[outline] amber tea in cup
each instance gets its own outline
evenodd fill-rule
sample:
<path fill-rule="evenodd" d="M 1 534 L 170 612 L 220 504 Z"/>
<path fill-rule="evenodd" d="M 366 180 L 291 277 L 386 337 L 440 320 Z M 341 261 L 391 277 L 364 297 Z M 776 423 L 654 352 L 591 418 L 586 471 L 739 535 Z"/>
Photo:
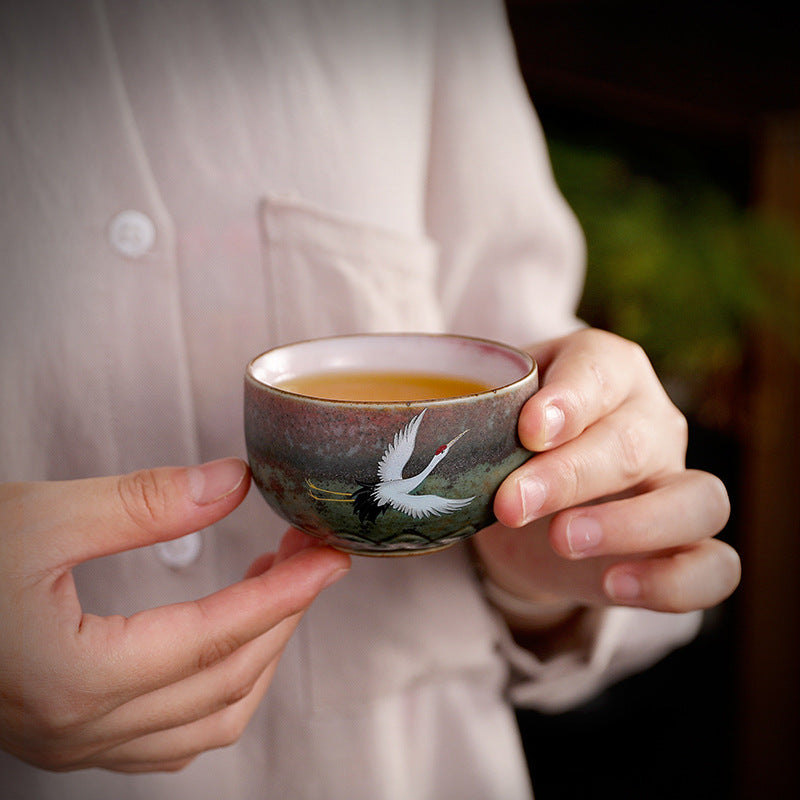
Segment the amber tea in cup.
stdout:
<path fill-rule="evenodd" d="M 299 376 L 276 383 L 276 387 L 285 391 L 322 399 L 351 401 L 386 402 L 416 401 L 448 398 L 468 395 L 490 390 L 491 385 L 473 379 L 417 372 L 349 371 L 328 371 Z"/>

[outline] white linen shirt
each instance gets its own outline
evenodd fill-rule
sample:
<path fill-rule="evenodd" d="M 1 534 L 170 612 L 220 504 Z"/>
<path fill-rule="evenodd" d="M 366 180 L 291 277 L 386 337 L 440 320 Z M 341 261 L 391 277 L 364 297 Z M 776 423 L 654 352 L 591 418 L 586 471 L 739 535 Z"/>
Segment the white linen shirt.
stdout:
<path fill-rule="evenodd" d="M 162 464 L 186 464 L 243 453 L 242 384 L 245 362 L 271 345 L 311 336 L 364 331 L 419 330 L 477 334 L 522 345 L 573 330 L 585 256 L 580 230 L 553 182 L 543 138 L 520 77 L 501 2 L 363 2 L 163 0 L 153 3 L 28 0 L 0 9 L 0 277 L 0 480 L 47 480 L 121 473 Z M 0 753 L 0 794 L 5 800 L 269 798 L 514 800 L 531 796 L 527 770 L 509 699 L 556 711 L 590 696 L 610 681 L 647 664 L 695 633 L 698 618 L 613 608 L 601 614 L 591 651 L 564 654 L 545 664 L 516 647 L 484 599 L 463 547 L 414 559 L 354 559 L 352 574 L 319 596 L 287 647 L 267 695 L 238 744 L 202 755 L 181 773 L 128 776 L 99 770 L 52 775 Z M 285 528 L 254 490 L 241 507 L 216 526 L 166 547 L 157 545 L 90 562 L 75 571 L 82 603 L 88 612 L 123 613 L 204 595 L 241 578 L 251 560 L 275 545 Z"/>

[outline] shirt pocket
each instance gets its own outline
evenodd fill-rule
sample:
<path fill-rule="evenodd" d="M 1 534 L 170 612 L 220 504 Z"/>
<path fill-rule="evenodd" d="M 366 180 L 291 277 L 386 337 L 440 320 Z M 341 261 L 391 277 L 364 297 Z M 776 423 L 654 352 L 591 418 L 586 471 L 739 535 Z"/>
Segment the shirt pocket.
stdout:
<path fill-rule="evenodd" d="M 444 327 L 437 286 L 437 251 L 433 242 L 423 237 L 416 239 L 355 220 L 338 216 L 298 199 L 268 196 L 260 204 L 261 236 L 267 285 L 270 333 L 276 342 L 350 333 L 405 331 L 441 332 Z"/>

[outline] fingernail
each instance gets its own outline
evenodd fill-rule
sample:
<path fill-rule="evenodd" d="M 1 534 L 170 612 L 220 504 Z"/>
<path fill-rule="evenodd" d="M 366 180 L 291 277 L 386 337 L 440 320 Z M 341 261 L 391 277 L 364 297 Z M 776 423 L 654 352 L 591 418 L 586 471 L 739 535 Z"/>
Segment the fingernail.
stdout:
<path fill-rule="evenodd" d="M 335 583 L 343 577 L 349 572 L 349 567 L 347 568 L 341 568 L 328 575 L 326 579 L 324 580 L 322 585 L 322 589 L 326 589 Z"/>
<path fill-rule="evenodd" d="M 558 435 L 564 427 L 565 421 L 565 416 L 563 411 L 558 406 L 552 405 L 548 405 L 545 409 L 545 431 L 544 435 L 545 443 L 545 447 L 551 446 Z"/>
<path fill-rule="evenodd" d="M 229 495 L 239 487 L 244 479 L 248 469 L 242 460 L 234 458 L 224 458 L 188 469 L 188 479 L 190 494 L 195 503 L 202 505 L 210 504 L 218 501 Z"/>
<path fill-rule="evenodd" d="M 537 514 L 544 504 L 546 497 L 546 486 L 539 478 L 524 478 L 518 482 L 522 510 L 523 524 L 531 521 L 536 518 Z"/>
<path fill-rule="evenodd" d="M 639 580 L 633 573 L 628 570 L 615 570 L 609 572 L 606 577 L 604 587 L 607 595 L 613 600 L 620 602 L 632 602 L 639 598 L 641 594 L 641 584 Z"/>
<path fill-rule="evenodd" d="M 571 553 L 576 554 L 582 554 L 595 548 L 602 541 L 602 528 L 596 519 L 586 516 L 573 517 L 567 524 L 566 535 L 568 546 Z"/>

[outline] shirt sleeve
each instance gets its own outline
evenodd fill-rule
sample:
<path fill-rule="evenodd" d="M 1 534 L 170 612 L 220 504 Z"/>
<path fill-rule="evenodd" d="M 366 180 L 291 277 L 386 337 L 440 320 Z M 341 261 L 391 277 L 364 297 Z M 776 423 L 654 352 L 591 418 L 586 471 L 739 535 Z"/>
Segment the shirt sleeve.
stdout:
<path fill-rule="evenodd" d="M 456 332 L 501 339 L 521 346 L 568 333 L 583 324 L 575 317 L 585 271 L 585 242 L 578 222 L 559 191 L 552 172 L 544 134 L 519 71 L 517 56 L 502 2 L 444 2 L 440 5 L 426 215 L 429 232 L 440 248 L 440 291 L 448 327 Z M 649 666 L 697 634 L 703 613 L 676 615 L 626 608 L 591 610 L 585 614 L 579 643 L 544 661 L 517 644 L 503 622 L 499 620 L 500 647 L 511 669 L 510 698 L 514 704 L 555 712 L 587 700 L 613 682 Z"/>
<path fill-rule="evenodd" d="M 505 624 L 500 620 L 500 649 L 510 665 L 509 699 L 514 706 L 532 708 L 549 713 L 557 713 L 589 700 L 614 683 L 632 674 L 647 669 L 673 650 L 690 642 L 698 634 L 703 616 L 701 610 L 678 615 L 631 608 L 588 609 L 581 624 L 582 628 L 574 647 L 568 647 L 547 660 L 542 660 L 516 643 Z"/>
<path fill-rule="evenodd" d="M 441 299 L 449 328 L 456 332 L 499 339 L 522 346 L 570 332 L 582 324 L 574 317 L 584 277 L 585 247 L 581 227 L 556 186 L 543 133 L 520 73 L 515 49 L 502 2 L 445 2 L 440 4 L 437 35 L 426 209 L 427 232 L 439 246 Z"/>

